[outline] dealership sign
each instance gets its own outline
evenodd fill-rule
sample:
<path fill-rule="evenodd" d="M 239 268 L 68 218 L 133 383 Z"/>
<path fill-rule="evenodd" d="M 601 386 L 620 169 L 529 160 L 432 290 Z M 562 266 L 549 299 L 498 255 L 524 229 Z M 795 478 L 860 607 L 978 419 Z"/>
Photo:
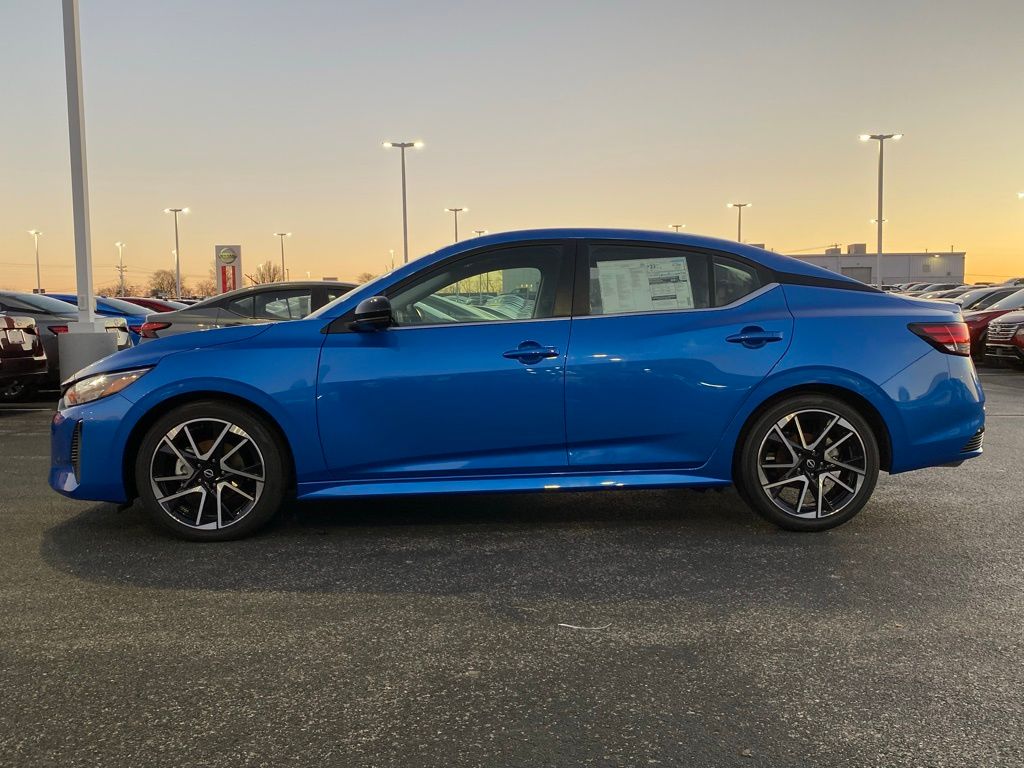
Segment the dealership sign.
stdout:
<path fill-rule="evenodd" d="M 215 270 L 218 293 L 222 293 L 242 287 L 241 254 L 241 245 L 216 245 L 215 250 Z"/>

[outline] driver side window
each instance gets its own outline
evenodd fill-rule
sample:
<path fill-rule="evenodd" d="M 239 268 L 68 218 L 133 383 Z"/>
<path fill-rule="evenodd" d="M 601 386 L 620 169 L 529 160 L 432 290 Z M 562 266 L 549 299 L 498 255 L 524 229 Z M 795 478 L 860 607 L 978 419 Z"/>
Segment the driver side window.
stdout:
<path fill-rule="evenodd" d="M 411 285 L 401 288 L 390 297 L 395 325 L 406 326 L 514 321 L 554 317 L 559 281 L 566 276 L 562 246 L 557 244 L 503 248 L 479 254 L 452 262 Z"/>

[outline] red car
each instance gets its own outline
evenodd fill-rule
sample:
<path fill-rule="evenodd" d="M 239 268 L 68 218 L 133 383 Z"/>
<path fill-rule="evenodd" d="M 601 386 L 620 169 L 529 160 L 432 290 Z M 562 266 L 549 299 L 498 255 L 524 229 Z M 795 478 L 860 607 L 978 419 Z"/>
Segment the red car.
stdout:
<path fill-rule="evenodd" d="M 1006 313 L 989 324 L 985 349 L 986 358 L 990 360 L 999 360 L 1024 363 L 1024 311 Z"/>
<path fill-rule="evenodd" d="M 973 358 L 977 361 L 984 361 L 988 330 L 991 322 L 1011 312 L 1024 309 L 1024 288 L 979 311 L 968 311 L 963 314 L 964 320 L 968 327 L 970 333 L 971 353 Z"/>
<path fill-rule="evenodd" d="M 47 360 L 41 339 L 37 331 L 34 321 L 30 318 L 11 315 L 0 315 L 0 383 L 11 379 L 30 380 L 45 376 L 47 369 Z"/>

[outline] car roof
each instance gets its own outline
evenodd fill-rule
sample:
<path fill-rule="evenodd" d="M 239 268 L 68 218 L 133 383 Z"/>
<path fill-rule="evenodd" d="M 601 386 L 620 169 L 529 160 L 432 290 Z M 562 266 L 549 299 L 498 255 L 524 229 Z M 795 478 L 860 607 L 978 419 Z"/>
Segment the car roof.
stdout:
<path fill-rule="evenodd" d="M 214 300 L 231 299 L 258 293 L 266 290 L 297 289 L 321 287 L 343 287 L 350 290 L 357 287 L 356 283 L 340 281 L 317 281 L 309 280 L 305 281 L 290 281 L 267 283 L 240 288 L 227 292 L 204 298 L 191 307 L 202 305 Z"/>
<path fill-rule="evenodd" d="M 430 264 L 462 252 L 490 245 L 510 244 L 527 241 L 550 239 L 584 239 L 625 240 L 708 249 L 748 258 L 774 271 L 797 275 L 822 278 L 864 286 L 862 282 L 855 279 L 792 257 L 730 240 L 687 233 L 668 232 L 659 230 L 643 230 L 604 228 L 554 228 L 512 231 L 480 236 L 447 246 L 413 261 L 395 270 L 391 275 L 404 277 Z"/>

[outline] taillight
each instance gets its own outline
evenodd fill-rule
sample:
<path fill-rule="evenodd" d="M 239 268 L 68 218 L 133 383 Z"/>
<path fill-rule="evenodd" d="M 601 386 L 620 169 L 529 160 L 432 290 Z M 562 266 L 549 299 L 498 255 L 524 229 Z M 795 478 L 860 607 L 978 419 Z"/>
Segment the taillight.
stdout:
<path fill-rule="evenodd" d="M 129 325 L 128 327 L 130 331 L 136 334 L 141 334 L 142 332 L 143 325 Z"/>
<path fill-rule="evenodd" d="M 151 322 L 147 321 L 140 326 L 138 326 L 138 331 L 144 338 L 153 339 L 158 338 L 155 332 L 163 330 L 171 326 L 171 323 L 165 322 Z M 131 330 L 135 330 L 134 326 Z"/>
<path fill-rule="evenodd" d="M 950 354 L 964 356 L 970 356 L 970 335 L 966 323 L 962 322 L 952 323 L 912 323 L 908 327 L 911 331 L 941 351 Z"/>
<path fill-rule="evenodd" d="M 47 326 L 49 331 L 54 334 L 60 334 L 68 332 L 68 325 L 50 325 L 52 326 Z"/>

